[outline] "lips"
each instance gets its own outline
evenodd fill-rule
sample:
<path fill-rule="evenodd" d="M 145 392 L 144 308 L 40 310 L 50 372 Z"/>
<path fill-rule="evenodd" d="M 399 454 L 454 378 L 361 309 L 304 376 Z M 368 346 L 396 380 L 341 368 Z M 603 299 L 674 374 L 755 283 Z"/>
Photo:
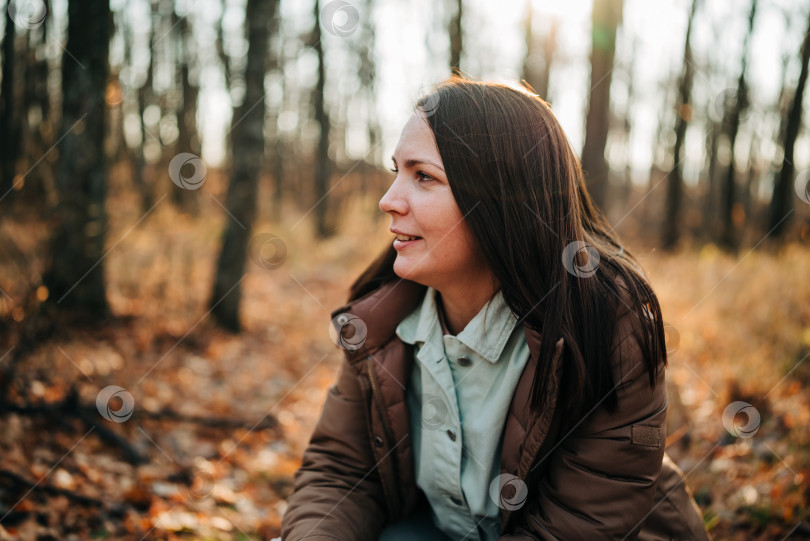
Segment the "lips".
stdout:
<path fill-rule="evenodd" d="M 399 234 L 396 234 L 396 239 L 400 241 L 405 241 L 418 240 L 422 237 L 415 236 L 411 236 Z"/>
<path fill-rule="evenodd" d="M 409 234 L 409 233 L 392 228 L 389 228 L 390 231 L 395 234 L 397 240 L 404 242 L 414 240 L 418 240 L 422 238 L 422 237 L 415 235 Z"/>
<path fill-rule="evenodd" d="M 412 235 L 405 232 L 390 228 L 390 231 L 395 234 L 395 239 L 393 242 L 393 247 L 398 251 L 404 250 L 416 244 L 419 240 L 423 240 L 422 238 L 416 235 Z"/>

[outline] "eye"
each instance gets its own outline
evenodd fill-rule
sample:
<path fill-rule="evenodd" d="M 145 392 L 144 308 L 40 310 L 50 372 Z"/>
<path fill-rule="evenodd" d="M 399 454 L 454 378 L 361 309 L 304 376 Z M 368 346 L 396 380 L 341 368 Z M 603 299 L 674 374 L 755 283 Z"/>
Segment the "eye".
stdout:
<path fill-rule="evenodd" d="M 420 180 L 420 182 L 427 182 L 435 179 L 421 171 L 417 171 L 417 176 Z"/>
<path fill-rule="evenodd" d="M 391 168 L 390 171 L 392 171 L 394 173 L 398 173 L 398 169 L 394 168 Z"/>

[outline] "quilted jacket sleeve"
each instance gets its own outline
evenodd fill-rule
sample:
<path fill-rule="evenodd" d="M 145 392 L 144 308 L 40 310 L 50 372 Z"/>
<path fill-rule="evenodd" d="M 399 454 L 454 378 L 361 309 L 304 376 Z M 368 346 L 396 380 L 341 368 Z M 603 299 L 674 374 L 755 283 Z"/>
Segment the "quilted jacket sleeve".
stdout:
<path fill-rule="evenodd" d="M 618 323 L 612 362 L 618 397 L 618 409 L 611 415 L 601 406 L 571 431 L 570 436 L 551 452 L 547 473 L 539 480 L 539 486 L 530 487 L 528 507 L 513 535 L 502 536 L 503 541 L 551 540 L 636 539 L 639 528 L 651 510 L 664 454 L 666 407 L 667 403 L 663 367 L 659 373 L 654 391 L 650 389 L 649 376 L 644 366 L 638 338 L 639 321 L 626 310 Z M 534 487 L 537 496 L 530 495 Z"/>
<path fill-rule="evenodd" d="M 356 373 L 344 358 L 337 383 L 329 389 L 322 413 L 303 457 L 302 467 L 294 475 L 294 492 L 288 500 L 288 507 L 282 519 L 282 541 L 294 541 L 305 539 L 315 541 L 377 539 L 386 518 L 385 499 L 370 445 L 366 418 L 367 410 Z"/>

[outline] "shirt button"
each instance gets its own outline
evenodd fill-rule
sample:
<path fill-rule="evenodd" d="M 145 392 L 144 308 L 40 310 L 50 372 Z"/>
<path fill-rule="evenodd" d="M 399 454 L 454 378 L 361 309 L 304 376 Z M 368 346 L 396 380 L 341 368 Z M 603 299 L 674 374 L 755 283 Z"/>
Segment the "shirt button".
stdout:
<path fill-rule="evenodd" d="M 447 432 L 448 437 L 453 441 L 457 440 L 456 439 L 456 433 L 452 429 L 448 429 Z"/>
<path fill-rule="evenodd" d="M 473 363 L 472 362 L 468 356 L 464 355 L 463 355 L 459 357 L 458 356 L 457 361 L 459 365 L 465 367 L 469 366 Z"/>
<path fill-rule="evenodd" d="M 378 435 L 374 437 L 374 443 L 376 447 L 382 447 L 384 442 L 383 441 L 382 437 L 381 437 Z"/>

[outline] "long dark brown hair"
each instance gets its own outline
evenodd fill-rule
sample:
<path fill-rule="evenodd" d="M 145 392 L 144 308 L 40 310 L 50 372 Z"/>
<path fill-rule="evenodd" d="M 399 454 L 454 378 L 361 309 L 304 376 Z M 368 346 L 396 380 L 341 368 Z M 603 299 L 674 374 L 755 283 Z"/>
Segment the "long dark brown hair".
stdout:
<path fill-rule="evenodd" d="M 563 337 L 569 346 L 565 351 L 562 400 L 569 414 L 578 415 L 603 402 L 608 411 L 615 411 L 617 401 L 610 357 L 621 299 L 616 280 L 621 275 L 633 300 L 628 307 L 637 318 L 641 330 L 638 337 L 651 387 L 655 386 L 658 370 L 667 363 L 664 328 L 659 302 L 636 259 L 624 247 L 588 194 L 580 162 L 548 104 L 526 88 L 499 83 L 474 81 L 455 76 L 444 81 L 416 103 L 416 108 L 425 116 L 432 130 L 454 198 L 491 270 L 500 283 L 505 302 L 515 314 L 531 328 L 554 340 L 542 340 L 532 392 L 531 408 L 540 408 L 550 380 L 556 337 Z M 400 279 L 392 269 L 397 252 L 389 245 L 361 274 L 350 288 L 350 302 L 388 282 Z M 580 263 L 585 252 L 592 266 Z"/>

